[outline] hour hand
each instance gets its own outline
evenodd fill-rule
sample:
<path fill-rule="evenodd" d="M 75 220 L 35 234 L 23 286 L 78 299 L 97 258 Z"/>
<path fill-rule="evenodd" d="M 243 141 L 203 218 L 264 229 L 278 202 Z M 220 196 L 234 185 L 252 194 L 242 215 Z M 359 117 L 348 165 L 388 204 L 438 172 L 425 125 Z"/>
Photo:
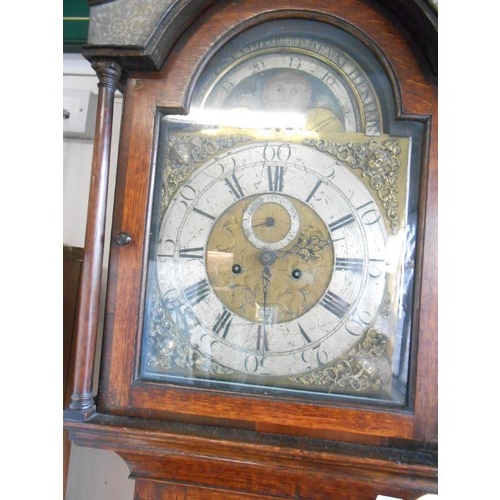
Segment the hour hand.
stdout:
<path fill-rule="evenodd" d="M 317 259 L 319 254 L 325 247 L 330 246 L 332 243 L 330 239 L 325 239 L 318 235 L 307 235 L 301 234 L 294 246 L 286 251 L 281 251 L 278 257 L 282 257 L 285 255 L 292 253 L 298 255 L 305 261 L 313 260 Z"/>

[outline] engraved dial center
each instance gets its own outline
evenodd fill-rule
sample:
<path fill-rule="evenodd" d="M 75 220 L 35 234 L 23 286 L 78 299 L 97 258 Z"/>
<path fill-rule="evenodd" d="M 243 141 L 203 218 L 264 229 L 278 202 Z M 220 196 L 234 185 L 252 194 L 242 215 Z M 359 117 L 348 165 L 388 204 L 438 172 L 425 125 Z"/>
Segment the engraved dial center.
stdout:
<path fill-rule="evenodd" d="M 214 223 L 207 242 L 206 265 L 207 275 L 214 292 L 227 309 L 251 322 L 269 324 L 290 321 L 306 313 L 320 301 L 328 288 L 333 273 L 334 251 L 328 228 L 316 212 L 301 201 L 286 195 L 274 193 L 266 193 L 243 198 L 227 208 Z"/>

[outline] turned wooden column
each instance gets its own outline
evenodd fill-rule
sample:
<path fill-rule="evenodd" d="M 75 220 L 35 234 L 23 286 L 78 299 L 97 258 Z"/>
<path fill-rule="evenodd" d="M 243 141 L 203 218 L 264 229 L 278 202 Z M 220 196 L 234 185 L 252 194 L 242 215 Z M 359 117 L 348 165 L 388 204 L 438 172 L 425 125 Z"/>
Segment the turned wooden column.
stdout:
<path fill-rule="evenodd" d="M 121 71 L 116 61 L 100 60 L 91 63 L 98 77 L 98 103 L 93 155 L 83 262 L 77 312 L 76 344 L 74 382 L 69 408 L 72 418 L 85 419 L 95 412 L 93 386 L 94 364 L 98 331 L 104 247 L 107 195 L 108 187 L 114 99 Z"/>

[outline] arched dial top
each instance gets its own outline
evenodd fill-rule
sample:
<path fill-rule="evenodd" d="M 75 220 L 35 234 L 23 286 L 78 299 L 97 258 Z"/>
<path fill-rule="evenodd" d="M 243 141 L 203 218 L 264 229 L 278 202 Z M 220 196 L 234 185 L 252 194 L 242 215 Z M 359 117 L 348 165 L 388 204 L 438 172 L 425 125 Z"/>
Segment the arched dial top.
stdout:
<path fill-rule="evenodd" d="M 322 30 L 333 30 L 323 24 L 303 20 L 299 31 L 293 21 L 284 22 L 279 25 L 279 34 L 269 34 L 264 25 L 250 29 L 237 39 L 229 42 L 204 72 L 193 106 L 218 110 L 235 110 L 239 112 L 258 111 L 268 112 L 272 121 L 272 112 L 285 112 L 302 113 L 306 120 L 306 128 L 320 132 L 324 136 L 344 131 L 359 132 L 372 136 L 381 134 L 383 129 L 382 113 L 378 97 L 364 67 L 340 45 L 321 35 Z M 314 38 L 304 32 L 305 26 L 316 33 Z M 367 48 L 360 45 L 356 50 L 358 54 Z"/>

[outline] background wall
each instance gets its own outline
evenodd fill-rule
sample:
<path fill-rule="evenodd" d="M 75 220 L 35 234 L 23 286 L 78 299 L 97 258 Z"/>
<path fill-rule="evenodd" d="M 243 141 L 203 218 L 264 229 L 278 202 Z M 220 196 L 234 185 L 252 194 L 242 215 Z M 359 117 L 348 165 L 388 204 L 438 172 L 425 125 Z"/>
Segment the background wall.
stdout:
<path fill-rule="evenodd" d="M 65 500 L 127 500 L 133 498 L 134 480 L 128 479 L 129 471 L 124 461 L 114 452 L 83 447 L 72 444 L 70 458 Z M 70 246 L 84 247 L 85 233 L 93 147 L 93 140 L 63 137 L 63 243 Z M 64 54 L 63 69 L 63 81 L 64 89 L 90 90 L 97 95 L 97 78 L 89 63 L 80 54 Z M 122 105 L 122 96 L 116 92 L 111 155 L 110 182 L 108 190 L 107 241 L 109 241 L 110 225 L 112 210 L 112 199 L 116 169 L 118 138 Z M 105 255 L 109 250 L 109 245 L 105 246 Z M 105 276 L 108 269 L 104 269 Z"/>

